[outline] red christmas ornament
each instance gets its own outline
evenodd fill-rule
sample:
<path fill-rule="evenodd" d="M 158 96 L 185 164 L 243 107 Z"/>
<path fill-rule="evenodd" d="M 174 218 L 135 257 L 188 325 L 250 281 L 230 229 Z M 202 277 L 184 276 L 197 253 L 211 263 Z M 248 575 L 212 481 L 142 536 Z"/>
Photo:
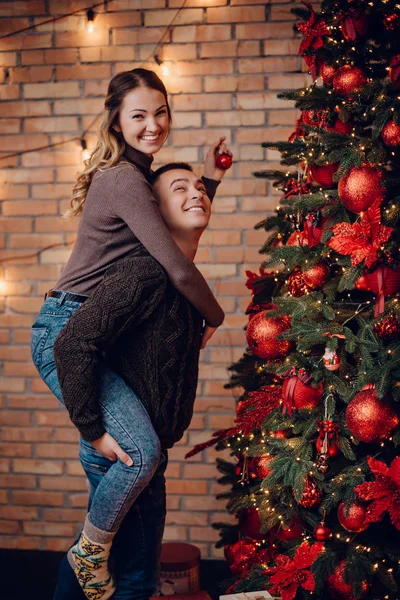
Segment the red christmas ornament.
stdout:
<path fill-rule="evenodd" d="M 304 282 L 303 273 L 299 270 L 294 271 L 288 278 L 287 283 L 288 290 L 291 295 L 295 297 L 300 297 L 311 291 L 311 288 Z"/>
<path fill-rule="evenodd" d="M 385 341 L 391 341 L 395 340 L 400 333 L 400 323 L 394 315 L 389 315 L 377 323 L 374 327 L 375 332 L 379 337 Z"/>
<path fill-rule="evenodd" d="M 353 167 L 348 174 L 339 181 L 338 188 L 339 197 L 344 206 L 349 210 L 355 213 L 359 213 L 368 209 L 375 201 L 381 203 L 385 197 L 385 187 L 381 185 L 384 177 L 383 171 L 369 165 L 366 165 L 359 168 Z"/>
<path fill-rule="evenodd" d="M 276 317 L 268 317 L 268 311 L 262 311 L 253 317 L 249 323 L 246 332 L 246 336 L 249 347 L 254 354 L 260 357 L 268 360 L 272 360 L 285 357 L 289 352 L 292 347 L 292 342 L 284 340 L 278 340 L 276 339 L 279 334 L 290 328 L 290 316 Z"/>
<path fill-rule="evenodd" d="M 308 247 L 311 248 L 321 242 L 325 224 L 327 220 L 327 217 L 318 218 L 315 213 L 310 212 L 306 214 L 304 222 L 304 231 L 306 236 Z"/>
<path fill-rule="evenodd" d="M 369 28 L 369 21 L 367 16 L 366 16 L 363 8 L 358 9 L 350 9 L 348 14 L 344 15 L 342 18 L 342 22 L 341 27 L 343 35 L 347 41 L 353 41 L 367 36 Z"/>
<path fill-rule="evenodd" d="M 358 502 L 354 503 L 347 508 L 346 509 L 346 505 L 343 501 L 338 508 L 338 520 L 342 527 L 348 531 L 353 532 L 359 532 L 363 531 L 368 528 L 368 523 L 365 523 L 367 509 Z"/>
<path fill-rule="evenodd" d="M 320 503 L 322 499 L 322 494 L 321 490 L 317 487 L 316 483 L 309 477 L 307 477 L 307 481 L 304 490 L 303 494 L 298 503 L 301 506 L 305 508 L 311 508 L 316 505 Z"/>
<path fill-rule="evenodd" d="M 393 57 L 392 57 L 389 68 L 389 76 L 393 86 L 397 88 L 400 87 L 400 54 Z"/>
<path fill-rule="evenodd" d="M 328 594 L 335 600 L 358 600 L 364 596 L 368 592 L 369 586 L 367 582 L 362 583 L 362 594 L 356 598 L 353 594 L 352 589 L 352 585 L 344 582 L 344 575 L 346 566 L 346 562 L 344 559 L 338 566 L 333 574 L 329 576 L 327 581 L 328 585 Z"/>
<path fill-rule="evenodd" d="M 216 163 L 217 167 L 224 170 L 228 170 L 232 165 L 233 160 L 232 159 L 231 155 L 227 154 L 228 153 L 224 153 L 219 155 L 218 155 L 216 159 Z"/>
<path fill-rule="evenodd" d="M 366 283 L 369 289 L 377 296 L 375 308 L 375 317 L 377 317 L 384 312 L 384 305 L 385 297 L 393 295 L 400 290 L 400 271 L 396 271 L 384 265 L 380 265 L 376 270 L 371 273 L 367 273 L 365 276 Z"/>
<path fill-rule="evenodd" d="M 301 119 L 303 123 L 309 126 L 311 126 L 318 127 L 321 123 L 324 111 L 308 110 L 303 110 L 301 114 Z"/>
<path fill-rule="evenodd" d="M 385 28 L 390 31 L 394 31 L 399 27 L 400 23 L 400 18 L 398 14 L 391 14 L 393 15 L 388 15 L 383 21 Z"/>
<path fill-rule="evenodd" d="M 286 243 L 287 246 L 305 246 L 307 243 L 307 235 L 305 231 L 294 231 L 289 237 Z"/>
<path fill-rule="evenodd" d="M 313 289 L 319 289 L 329 280 L 330 274 L 330 270 L 328 265 L 324 262 L 320 262 L 311 267 L 307 268 L 303 273 L 303 278 L 306 285 Z"/>
<path fill-rule="evenodd" d="M 322 523 L 320 523 L 316 528 L 314 532 L 314 536 L 317 541 L 321 542 L 328 541 L 332 536 L 332 531 Z"/>
<path fill-rule="evenodd" d="M 338 95 L 345 97 L 350 96 L 355 93 L 359 93 L 367 83 L 367 78 L 364 73 L 360 68 L 348 65 L 344 65 L 336 71 L 333 80 L 333 86 Z"/>
<path fill-rule="evenodd" d="M 329 188 L 335 185 L 333 179 L 334 174 L 337 172 L 338 167 L 338 163 L 330 163 L 332 164 L 323 165 L 319 166 L 315 165 L 310 166 L 311 175 L 315 182 L 321 186 L 325 188 Z"/>
<path fill-rule="evenodd" d="M 323 82 L 327 85 L 331 85 L 333 84 L 333 80 L 336 70 L 333 66 L 325 63 L 324 63 L 320 65 L 319 72 Z"/>
<path fill-rule="evenodd" d="M 273 459 L 272 455 L 265 455 L 265 456 L 249 458 L 248 463 L 248 468 L 250 476 L 262 480 L 266 478 L 272 471 L 270 464 Z"/>
<path fill-rule="evenodd" d="M 330 458 L 334 458 L 340 454 L 340 451 L 337 440 L 333 440 L 328 443 L 328 449 L 327 453 Z M 324 439 L 319 437 L 316 442 L 316 449 L 318 453 L 321 453 Z"/>
<path fill-rule="evenodd" d="M 303 528 L 301 526 L 299 521 L 292 521 L 287 528 L 281 527 L 277 530 L 276 537 L 281 541 L 292 541 L 301 538 L 303 533 Z"/>
<path fill-rule="evenodd" d="M 339 455 L 340 451 L 338 443 L 338 439 L 340 432 L 340 427 L 331 420 L 327 419 L 323 421 L 319 420 L 318 422 L 319 426 L 318 436 L 316 443 L 316 449 L 318 453 L 327 453 L 329 458 L 333 458 Z M 324 445 L 325 437 L 326 439 L 326 444 L 324 448 Z"/>
<path fill-rule="evenodd" d="M 298 410 L 305 409 L 310 409 L 316 406 L 321 402 L 323 389 L 322 384 L 315 388 L 302 382 L 298 376 L 295 375 L 285 380 L 283 386 L 283 396 L 284 400 L 283 407 L 283 412 L 287 412 L 291 416 L 293 408 Z"/>
<path fill-rule="evenodd" d="M 373 443 L 389 437 L 399 424 L 399 417 L 391 406 L 383 400 L 377 398 L 375 389 L 368 389 L 358 392 L 350 402 L 346 410 L 346 422 L 349 430 L 359 441 L 367 443 Z"/>
<path fill-rule="evenodd" d="M 400 125 L 396 124 L 392 119 L 391 121 L 387 122 L 383 129 L 381 134 L 383 142 L 390 148 L 395 148 L 400 146 Z"/>
<path fill-rule="evenodd" d="M 239 516 L 239 528 L 242 535 L 246 537 L 250 538 L 254 540 L 260 540 L 264 538 L 266 534 L 260 532 L 261 524 L 259 515 L 259 511 L 254 507 L 252 508 L 244 509 L 240 511 Z"/>

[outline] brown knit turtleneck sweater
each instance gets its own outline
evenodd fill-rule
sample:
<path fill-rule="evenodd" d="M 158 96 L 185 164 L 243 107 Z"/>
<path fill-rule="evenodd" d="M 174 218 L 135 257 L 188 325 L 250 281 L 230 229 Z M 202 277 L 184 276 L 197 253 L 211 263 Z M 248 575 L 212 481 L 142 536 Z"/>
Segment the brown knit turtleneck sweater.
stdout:
<path fill-rule="evenodd" d="M 127 145 L 123 160 L 114 167 L 101 171 L 97 171 L 90 185 L 79 225 L 77 239 L 69 260 L 55 288 L 79 294 L 91 295 L 99 284 L 108 268 L 142 244 L 157 261 L 163 266 L 176 289 L 184 295 L 203 316 L 207 323 L 213 326 L 218 326 L 223 322 L 224 314 L 203 277 L 193 263 L 185 257 L 172 238 L 159 213 L 157 203 L 148 180 L 151 174 L 150 166 L 153 159 Z M 209 197 L 213 200 L 218 182 L 203 177 Z"/>

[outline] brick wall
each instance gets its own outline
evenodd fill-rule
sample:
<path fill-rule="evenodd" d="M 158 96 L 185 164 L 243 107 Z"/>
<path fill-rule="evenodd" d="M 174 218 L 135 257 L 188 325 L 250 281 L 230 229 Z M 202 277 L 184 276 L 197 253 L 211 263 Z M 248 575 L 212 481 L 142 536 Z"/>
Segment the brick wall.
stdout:
<path fill-rule="evenodd" d="M 0 547 L 65 550 L 84 519 L 87 496 L 86 483 L 77 456 L 77 434 L 66 413 L 39 378 L 30 360 L 30 325 L 42 303 L 43 293 L 55 283 L 71 250 L 60 248 L 44 251 L 39 258 L 25 256 L 52 244 L 72 242 L 78 221 L 63 223 L 58 216 L 66 208 L 76 173 L 82 163 L 80 143 L 76 140 L 50 149 L 1 160 L 5 154 L 70 140 L 84 130 L 101 110 L 109 78 L 117 72 L 138 66 L 151 52 L 183 0 L 115 0 L 108 3 L 108 11 L 96 16 L 94 33 L 86 33 L 86 14 L 70 17 L 0 41 L 0 201 L 0 260 L 13 258 L 2 265 L 3 288 L 0 293 Z M 257 0 L 188 0 L 159 52 L 172 70 L 164 79 L 170 95 L 175 125 L 167 146 L 157 157 L 157 161 L 188 160 L 200 168 L 207 144 L 224 134 L 237 159 L 219 191 L 209 229 L 205 234 L 197 262 L 214 289 L 227 314 L 225 322 L 202 355 L 196 412 L 189 430 L 171 453 L 168 473 L 169 511 L 165 539 L 189 540 L 200 546 L 205 558 L 221 556 L 212 546 L 218 535 L 209 526 L 215 520 L 227 519 L 223 503 L 215 501 L 216 485 L 215 452 L 208 451 L 185 462 L 183 456 L 196 442 L 207 440 L 213 429 L 230 426 L 234 418 L 235 394 L 223 387 L 228 378 L 227 368 L 244 350 L 243 312 L 250 298 L 243 282 L 246 268 L 256 269 L 260 261 L 258 250 L 265 236 L 251 229 L 277 203 L 272 190 L 251 175 L 254 170 L 274 165 L 276 154 L 262 150 L 261 141 L 286 138 L 293 129 L 297 111 L 275 97 L 280 89 L 299 86 L 306 80 L 297 54 L 298 42 L 294 37 L 289 4 L 282 1 L 267 3 Z M 20 0 L 0 3 L 0 35 L 92 4 L 92 0 Z M 86 137 L 90 148 L 96 140 L 97 122 Z M 152 60 L 145 66 L 157 68 Z"/>

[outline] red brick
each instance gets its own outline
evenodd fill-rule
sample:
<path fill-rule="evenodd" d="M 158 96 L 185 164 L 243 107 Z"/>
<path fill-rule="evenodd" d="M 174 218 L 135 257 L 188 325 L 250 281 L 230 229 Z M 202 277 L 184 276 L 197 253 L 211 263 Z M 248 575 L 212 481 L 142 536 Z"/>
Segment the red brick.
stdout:
<path fill-rule="evenodd" d="M 191 26 L 174 27 L 172 34 L 172 39 L 174 43 L 191 42 L 212 42 L 217 40 L 221 42 L 226 41 L 231 39 L 231 29 L 229 25 L 200 25 L 196 26 Z"/>
<path fill-rule="evenodd" d="M 177 15 L 177 10 L 150 11 L 145 13 L 144 25 L 147 27 L 150 26 L 168 26 L 174 18 L 174 25 L 184 25 L 203 22 L 204 18 L 204 11 L 201 9 L 195 8 L 193 9 L 184 9 Z"/>
<path fill-rule="evenodd" d="M 42 411 L 44 412 L 37 411 L 35 414 L 37 424 L 42 425 L 46 425 L 59 426 L 64 427 L 70 424 L 70 420 L 67 412 L 55 411 Z"/>
<path fill-rule="evenodd" d="M 81 523 L 85 520 L 86 512 L 84 509 L 57 508 L 56 508 L 47 508 L 43 510 L 43 519 L 49 522 L 55 521 L 73 523 Z"/>
<path fill-rule="evenodd" d="M 25 101 L 20 103 L 12 102 L 5 102 L 1 104 L 3 112 L 11 117 L 14 116 L 14 117 L 35 116 L 47 115 L 51 112 L 50 103 L 47 101 Z"/>
<path fill-rule="evenodd" d="M 0 100 L 14 100 L 20 98 L 20 89 L 19 85 L 13 84 L 8 84 L 6 85 L 1 85 L 0 88 Z"/>
<path fill-rule="evenodd" d="M 21 129 L 21 121 L 18 119 L 0 119 L 0 134 L 7 134 L 20 133 Z"/>
<path fill-rule="evenodd" d="M 286 58 L 278 58 L 255 58 L 251 59 L 247 58 L 240 58 L 238 61 L 238 69 L 239 73 L 251 74 L 256 73 L 266 74 L 269 73 L 277 73 L 299 71 L 297 58 L 288 57 Z M 266 107 L 270 109 L 270 106 Z"/>
<path fill-rule="evenodd" d="M 31 489 L 35 487 L 35 478 L 31 475 L 6 474 L 8 475 L 3 475 L 0 479 L 0 486 L 6 488 L 10 489 L 14 488 L 21 489 Z"/>
<path fill-rule="evenodd" d="M 234 57 L 238 55 L 238 50 L 239 42 L 236 40 L 232 40 L 230 41 L 218 42 L 202 43 L 200 46 L 200 58 L 223 57 Z"/>
<path fill-rule="evenodd" d="M 73 491 L 84 491 L 88 489 L 87 484 L 86 478 L 82 476 L 80 477 L 75 477 L 69 476 L 60 478 L 58 477 L 40 477 L 40 488 L 48 490 Z M 76 452 L 77 455 L 77 449 Z"/>
<path fill-rule="evenodd" d="M 264 21 L 265 17 L 265 7 L 261 6 L 259 7 L 254 7 L 250 10 L 246 8 L 237 7 L 237 8 L 230 7 L 218 8 L 207 8 L 207 23 L 240 23 L 256 21 Z"/>
<path fill-rule="evenodd" d="M 3 67 L 12 67 L 16 65 L 17 63 L 17 56 L 16 52 L 0 52 L 0 66 Z"/>
<path fill-rule="evenodd" d="M 224 108 L 229 110 L 231 107 L 232 99 L 229 94 L 183 94 L 174 99 L 174 110 L 216 110 Z"/>
<path fill-rule="evenodd" d="M 84 81 L 92 79 L 103 79 L 111 76 L 111 67 L 108 65 L 102 65 L 62 66 L 56 66 L 56 81 L 69 80 L 84 80 Z"/>
<path fill-rule="evenodd" d="M 21 520 L 34 520 L 38 518 L 38 509 L 34 507 L 24 507 L 20 506 L 16 507 L 8 506 L 0 507 L 0 519 Z"/>
<path fill-rule="evenodd" d="M 40 474 L 59 475 L 63 473 L 63 463 L 59 461 L 49 461 L 33 459 L 27 460 L 22 460 L 14 459 L 14 468 L 15 472 Z"/>
<path fill-rule="evenodd" d="M 39 118 L 35 118 L 25 119 L 24 126 L 24 133 L 47 132 L 51 133 L 54 132 L 76 132 L 78 129 L 78 121 L 77 117 L 50 117 L 46 118 L 43 117 Z"/>
<path fill-rule="evenodd" d="M 20 427 L 16 428 L 8 427 L 2 427 L 2 441 L 20 441 L 25 442 L 48 441 L 52 439 L 53 431 L 51 428 L 24 428 Z"/>
<path fill-rule="evenodd" d="M 209 127 L 223 126 L 240 127 L 252 125 L 257 126 L 264 125 L 265 121 L 265 111 L 214 111 L 206 113 L 206 122 Z"/>
<path fill-rule="evenodd" d="M 16 521 L 0 521 L 0 534 L 16 534 L 20 533 L 21 529 L 20 523 Z"/>
<path fill-rule="evenodd" d="M 170 526 L 177 525 L 201 525 L 203 526 L 208 524 L 208 515 L 205 513 L 171 511 L 167 513 L 166 525 Z"/>
<path fill-rule="evenodd" d="M 76 63 L 77 61 L 77 49 L 75 48 L 62 50 L 60 49 L 49 49 L 41 50 L 21 51 L 21 63 L 24 65 L 51 65 L 61 63 L 61 64 Z"/>
<path fill-rule="evenodd" d="M 64 498 L 63 494 L 59 492 L 39 491 L 13 491 L 12 493 L 13 503 L 18 504 L 32 506 L 62 506 L 64 503 Z"/>
<path fill-rule="evenodd" d="M 85 63 L 88 62 L 111 62 L 127 60 L 135 60 L 135 48 L 130 45 L 124 45 L 119 47 L 112 46 L 100 47 L 89 47 L 80 49 L 80 54 L 81 62 Z M 123 29 L 114 31 L 115 37 L 114 35 L 115 43 L 117 44 L 121 43 L 118 36 L 124 36 L 129 37 L 129 43 L 134 44 L 135 43 L 130 36 L 132 35 L 131 31 Z M 136 30 L 137 32 L 141 30 Z"/>
<path fill-rule="evenodd" d="M 144 28 L 129 29 L 117 29 L 113 31 L 113 43 L 118 46 L 132 46 L 137 44 L 158 43 L 165 32 L 165 28 L 149 27 Z M 122 55 L 118 54 L 118 58 L 113 59 L 116 60 L 125 61 L 130 60 L 134 60 L 136 54 L 128 50 L 128 53 Z M 168 31 L 162 41 L 167 44 L 170 40 L 170 34 Z M 123 69 L 118 69 L 118 71 Z"/>
<path fill-rule="evenodd" d="M 37 67 L 23 67 L 15 68 L 10 70 L 10 79 L 11 83 L 25 83 L 42 82 L 51 81 L 53 74 L 53 66 L 39 66 Z"/>
<path fill-rule="evenodd" d="M 70 548 L 71 544 L 71 538 L 69 537 L 67 538 L 50 538 L 45 540 L 45 544 L 44 546 L 45 550 L 56 552 L 66 552 Z"/>
<path fill-rule="evenodd" d="M 10 50 L 24 50 L 36 48 L 50 48 L 52 45 L 52 34 L 47 34 L 24 35 L 18 35 L 3 39 L 1 47 L 3 51 Z"/>
<path fill-rule="evenodd" d="M 23 537 L 7 536 L 3 535 L 5 536 L 0 536 L 0 547 L 4 549 L 32 550 L 36 550 L 40 548 L 41 538 L 37 537 Z"/>
<path fill-rule="evenodd" d="M 76 97 L 80 96 L 81 94 L 78 83 L 70 80 L 69 82 L 25 84 L 24 87 L 25 98 L 38 98 L 53 98 Z"/>
<path fill-rule="evenodd" d="M 55 35 L 55 44 L 57 48 L 71 48 L 91 46 L 108 45 L 108 30 L 104 29 L 97 29 L 93 34 L 87 35 L 86 31 L 78 32 L 57 32 Z"/>
<path fill-rule="evenodd" d="M 74 536 L 74 526 L 71 524 L 63 524 L 47 523 L 40 521 L 42 522 L 27 522 L 23 523 L 23 528 L 25 533 L 29 535 L 61 536 Z"/>

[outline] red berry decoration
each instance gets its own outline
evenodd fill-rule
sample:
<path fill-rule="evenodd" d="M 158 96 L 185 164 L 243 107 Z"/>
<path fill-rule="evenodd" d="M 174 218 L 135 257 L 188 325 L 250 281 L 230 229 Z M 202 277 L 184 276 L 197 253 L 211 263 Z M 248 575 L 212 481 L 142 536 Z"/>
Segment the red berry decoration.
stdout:
<path fill-rule="evenodd" d="M 334 186 L 333 176 L 337 171 L 338 167 L 338 163 L 330 163 L 332 164 L 323 165 L 319 166 L 315 165 L 310 166 L 311 175 L 315 182 L 322 187 L 327 188 Z"/>
<path fill-rule="evenodd" d="M 386 145 L 390 148 L 395 148 L 400 146 L 400 125 L 396 124 L 392 119 L 391 121 L 387 122 L 382 131 L 382 139 Z"/>
<path fill-rule="evenodd" d="M 316 505 L 320 503 L 322 499 L 322 494 L 321 490 L 317 487 L 316 483 L 309 477 L 307 477 L 307 481 L 301 498 L 298 503 L 301 506 L 305 508 L 311 508 Z"/>
<path fill-rule="evenodd" d="M 288 277 L 287 284 L 288 290 L 291 295 L 295 297 L 300 297 L 311 291 L 310 287 L 304 282 L 303 273 L 299 269 L 294 272 Z"/>
<path fill-rule="evenodd" d="M 389 72 L 389 76 L 393 86 L 397 88 L 400 87 L 400 54 L 393 57 L 392 58 L 390 63 Z"/>
<path fill-rule="evenodd" d="M 359 213 L 364 211 L 370 207 L 375 201 L 382 202 L 385 196 L 385 187 L 381 184 L 384 177 L 383 171 L 369 165 L 366 165 L 359 168 L 353 167 L 348 174 L 339 181 L 338 188 L 339 197 L 344 206 L 349 210 L 355 213 Z"/>
<path fill-rule="evenodd" d="M 359 93 L 367 83 L 367 78 L 364 73 L 360 68 L 348 65 L 344 65 L 337 70 L 333 79 L 333 86 L 338 95 L 345 97 L 350 96 L 355 93 Z"/>
<path fill-rule="evenodd" d="M 330 269 L 328 265 L 324 262 L 320 262 L 313 266 L 306 269 L 303 273 L 303 278 L 306 285 L 313 289 L 319 289 L 329 280 L 330 274 Z"/>
<path fill-rule="evenodd" d="M 347 508 L 345 503 L 343 501 L 338 508 L 338 520 L 342 527 L 348 531 L 353 532 L 359 532 L 363 531 L 368 527 L 368 523 L 365 525 L 365 519 L 367 511 L 365 507 L 358 502 L 354 503 Z"/>
<path fill-rule="evenodd" d="M 336 71 L 336 69 L 331 65 L 329 65 L 325 63 L 324 63 L 320 65 L 319 72 L 323 82 L 327 85 L 332 85 L 334 76 Z"/>
<path fill-rule="evenodd" d="M 322 542 L 329 540 L 332 536 L 332 531 L 322 523 L 316 527 L 316 528 L 314 532 L 314 536 L 317 541 Z"/>
<path fill-rule="evenodd" d="M 232 165 L 233 161 L 231 155 L 227 154 L 228 153 L 225 153 L 218 155 L 216 159 L 216 163 L 217 167 L 224 170 L 228 170 Z"/>
<path fill-rule="evenodd" d="M 328 594 L 335 600 L 357 600 L 362 597 L 368 592 L 369 586 L 367 582 L 362 582 L 362 592 L 360 596 L 354 597 L 352 589 L 352 585 L 344 582 L 344 575 L 346 566 L 346 562 L 344 559 L 338 566 L 333 574 L 329 576 L 327 581 L 328 585 Z"/>
<path fill-rule="evenodd" d="M 377 398 L 376 392 L 374 388 L 361 391 L 351 400 L 346 410 L 346 422 L 351 434 L 361 442 L 370 443 L 378 442 L 389 437 L 399 424 L 399 417 L 393 408 L 384 400 Z"/>
<path fill-rule="evenodd" d="M 385 341 L 393 341 L 399 336 L 400 332 L 400 323 L 394 315 L 389 316 L 384 318 L 375 325 L 374 328 L 375 333 L 382 339 Z"/>
<path fill-rule="evenodd" d="M 284 340 L 280 340 L 276 339 L 279 334 L 290 328 L 290 316 L 276 317 L 268 317 L 269 311 L 265 310 L 255 315 L 250 321 L 246 331 L 246 336 L 248 344 L 253 354 L 268 360 L 272 360 L 285 357 L 289 352 L 292 347 L 292 342 Z"/>

